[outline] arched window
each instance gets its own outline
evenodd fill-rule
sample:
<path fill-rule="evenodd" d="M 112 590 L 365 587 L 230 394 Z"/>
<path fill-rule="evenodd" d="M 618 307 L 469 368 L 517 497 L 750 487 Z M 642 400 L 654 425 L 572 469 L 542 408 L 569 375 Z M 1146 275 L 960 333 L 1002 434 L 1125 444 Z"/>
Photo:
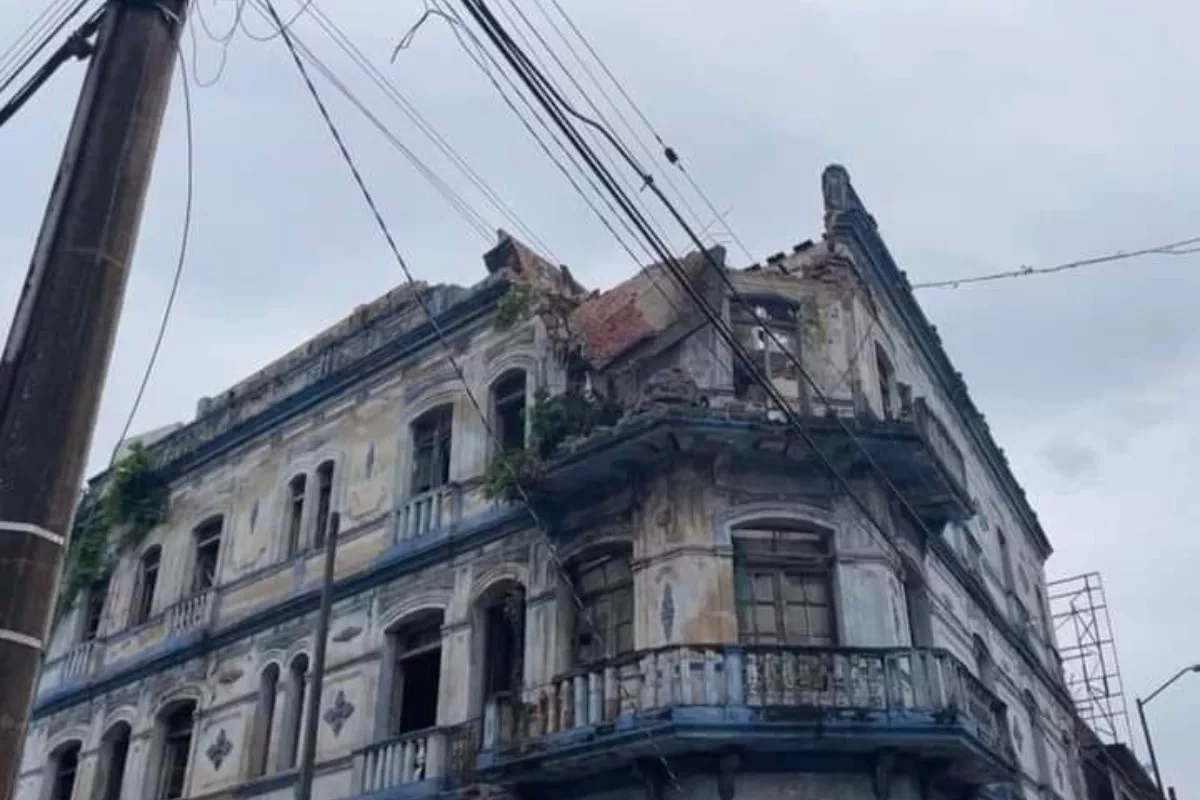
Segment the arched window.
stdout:
<path fill-rule="evenodd" d="M 76 776 L 78 769 L 81 743 L 76 740 L 63 746 L 52 756 L 51 791 L 49 796 L 50 800 L 70 800 L 75 784 Z"/>
<path fill-rule="evenodd" d="M 505 580 L 492 585 L 476 602 L 474 616 L 475 662 L 483 666 L 477 687 L 481 690 L 477 696 L 481 701 L 475 709 L 484 719 L 484 747 L 493 747 L 510 743 L 517 732 L 517 711 L 520 705 L 522 692 L 525 636 L 525 587 L 518 582 Z"/>
<path fill-rule="evenodd" d="M 298 552 L 301 542 L 306 486 L 306 477 L 303 473 L 293 477 L 288 484 L 288 494 L 289 500 L 287 514 L 287 553 L 289 557 Z"/>
<path fill-rule="evenodd" d="M 633 651 L 633 584 L 630 563 L 630 547 L 619 547 L 585 554 L 573 562 L 570 571 L 572 584 L 582 602 L 576 609 L 573 642 L 573 658 L 575 664 L 584 664 Z"/>
<path fill-rule="evenodd" d="M 305 705 L 305 699 L 308 688 L 309 659 L 307 655 L 301 654 L 293 659 L 289 668 L 285 699 L 286 705 L 281 725 L 279 752 L 277 763 L 285 769 L 294 767 L 298 763 Z"/>
<path fill-rule="evenodd" d="M 223 517 L 217 516 L 204 522 L 193 531 L 195 554 L 192 582 L 192 592 L 196 594 L 206 591 L 216 585 L 218 564 L 223 526 Z"/>
<path fill-rule="evenodd" d="M 124 779 L 131 737 L 131 729 L 128 723 L 120 722 L 110 728 L 101 741 L 100 760 L 100 772 L 96 781 L 97 790 L 94 796 L 99 800 L 121 800 Z"/>
<path fill-rule="evenodd" d="M 170 706 L 160 715 L 158 723 L 159 755 L 155 799 L 160 800 L 177 800 L 184 797 L 186 786 L 196 710 L 196 702 L 184 701 Z"/>
<path fill-rule="evenodd" d="M 500 450 L 504 452 L 523 449 L 525 445 L 526 419 L 526 374 L 520 370 L 510 370 L 500 377 L 493 385 L 491 390 L 494 433 L 499 441 Z"/>
<path fill-rule="evenodd" d="M 411 493 L 415 495 L 440 487 L 449 482 L 452 430 L 453 407 L 448 404 L 430 410 L 417 419 L 411 426 L 411 437 L 413 451 Z"/>
<path fill-rule="evenodd" d="M 333 461 L 326 461 L 319 466 L 316 473 L 318 490 L 317 503 L 317 515 L 314 542 L 314 547 L 321 548 L 325 545 L 326 537 L 329 531 L 331 512 L 334 472 L 335 466 Z"/>
<path fill-rule="evenodd" d="M 152 612 L 161 560 L 161 547 L 156 545 L 146 550 L 140 559 L 136 590 L 132 607 L 132 624 L 137 625 L 144 623 L 148 620 Z"/>
<path fill-rule="evenodd" d="M 441 664 L 441 630 L 444 614 L 440 611 L 431 611 L 406 620 L 388 633 L 391 654 L 390 695 L 388 710 L 388 735 L 396 735 L 433 727 L 437 724 L 437 714 Z"/>
<path fill-rule="evenodd" d="M 251 777 L 257 777 L 267 773 L 280 672 L 278 665 L 271 664 L 261 673 L 253 736 L 251 743 L 250 765 L 249 772 Z"/>
<path fill-rule="evenodd" d="M 736 602 L 740 641 L 747 643 L 810 646 L 832 646 L 837 640 L 832 590 L 832 559 L 829 534 L 790 523 L 763 521 L 738 526 L 733 532 Z"/>

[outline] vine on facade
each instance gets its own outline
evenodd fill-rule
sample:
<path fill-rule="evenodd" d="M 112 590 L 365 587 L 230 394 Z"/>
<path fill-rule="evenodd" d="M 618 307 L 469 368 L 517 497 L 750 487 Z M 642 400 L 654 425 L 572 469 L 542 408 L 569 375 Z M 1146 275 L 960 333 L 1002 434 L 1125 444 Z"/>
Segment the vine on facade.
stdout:
<path fill-rule="evenodd" d="M 116 560 L 123 552 L 140 544 L 147 534 L 165 518 L 169 494 L 168 484 L 154 468 L 153 463 L 143 447 L 135 445 L 128 454 L 114 465 L 110 479 L 102 493 L 88 491 L 76 512 L 58 606 L 59 615 L 71 608 L 79 592 L 110 574 Z M 112 533 L 120 530 L 120 540 L 112 544 Z"/>
<path fill-rule="evenodd" d="M 484 477 L 483 492 L 488 499 L 513 502 L 524 499 L 522 492 L 531 495 L 536 493 L 547 469 L 547 463 L 568 439 L 586 436 L 597 428 L 614 424 L 621 418 L 622 408 L 609 399 L 590 391 L 573 388 L 552 397 L 543 386 L 535 391 L 530 416 L 530 436 L 525 448 L 499 453 L 489 465 Z"/>

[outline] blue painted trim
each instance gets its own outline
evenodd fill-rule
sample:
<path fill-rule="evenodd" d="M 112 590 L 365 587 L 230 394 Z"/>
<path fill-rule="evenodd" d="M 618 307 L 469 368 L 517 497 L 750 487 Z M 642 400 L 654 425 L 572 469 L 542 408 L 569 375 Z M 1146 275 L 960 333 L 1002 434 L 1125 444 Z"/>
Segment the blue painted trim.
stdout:
<path fill-rule="evenodd" d="M 99 673 L 86 682 L 59 687 L 37 698 L 31 717 L 36 719 L 216 650 L 291 619 L 318 609 L 320 588 L 315 585 L 296 592 L 272 606 L 250 614 L 224 628 L 207 633 L 193 633 L 191 638 L 170 640 Z M 519 528 L 528 513 L 521 507 L 501 507 L 484 511 L 447 529 L 398 543 L 381 553 L 365 568 L 336 582 L 334 590 L 335 601 L 357 595 L 399 576 L 431 566 L 451 557 L 455 552 L 503 537 L 510 531 Z M 553 463 L 553 473 L 595 468 L 593 457 L 660 430 L 779 430 L 780 426 L 746 415 L 743 419 L 704 410 L 658 409 L 637 416 L 598 434 Z M 995 624 L 1043 675 L 1048 675 L 1024 641 L 1014 631 L 986 593 L 961 577 L 962 567 L 954 560 L 944 558 L 969 593 L 975 596 Z M 950 552 L 939 538 L 932 543 L 939 553 Z M 1047 683 L 1058 692 L 1057 684 L 1047 678 Z"/>
<path fill-rule="evenodd" d="M 970 434 L 987 465 L 1018 512 L 1041 551 L 1043 560 L 1054 552 L 1051 544 L 1004 455 L 970 397 L 965 382 L 953 366 L 935 330 L 914 297 L 906 277 L 896 264 L 878 231 L 875 222 L 851 187 L 850 207 L 830 209 L 835 212 L 830 232 L 853 246 L 862 256 L 868 279 L 881 293 L 898 317 L 906 326 L 948 399 L 956 406 L 964 429 Z"/>
<path fill-rule="evenodd" d="M 786 745 L 788 752 L 842 752 L 847 748 L 866 751 L 886 746 L 917 750 L 926 745 L 943 757 L 945 747 L 961 748 L 959 757 L 975 760 L 980 770 L 994 773 L 1000 781 L 1016 776 L 1016 762 L 991 749 L 958 723 L 938 721 L 932 714 L 886 712 L 842 715 L 817 715 L 809 720 L 785 711 L 774 720 L 770 709 L 743 707 L 681 707 L 654 716 L 620 718 L 611 724 L 584 727 L 544 737 L 530 744 L 528 751 L 510 756 L 494 751 L 480 753 L 475 765 L 482 779 L 519 781 L 522 774 L 538 773 L 545 761 L 575 763 L 579 759 L 612 757 L 644 742 L 666 751 L 694 749 L 696 743 L 709 742 L 714 750 L 733 743 L 752 751 L 756 743 L 767 748 Z"/>
<path fill-rule="evenodd" d="M 1074 702 L 1064 685 L 1044 664 L 1025 637 L 998 606 L 982 582 L 967 569 L 954 549 L 943 537 L 935 536 L 927 542 L 929 546 L 958 581 L 983 610 L 993 627 L 1001 633 L 1012 647 L 1065 707 L 1073 712 Z"/>
<path fill-rule="evenodd" d="M 430 320 L 403 334 L 360 359 L 280 400 L 259 413 L 239 422 L 172 462 L 159 465 L 167 480 L 174 480 L 226 454 L 235 448 L 275 428 L 290 419 L 329 399 L 348 392 L 356 385 L 433 344 L 438 340 L 437 328 L 445 334 L 457 334 L 461 328 L 479 320 L 489 314 L 495 301 L 507 291 L 509 283 L 506 279 L 490 279 L 436 315 L 436 328 Z M 148 448 L 151 456 L 168 448 L 172 440 L 185 436 L 190 429 L 202 423 L 197 419 Z M 93 483 L 102 480 L 106 473 L 100 473 L 88 482 Z M 322 354 L 315 354 L 313 360 L 319 359 Z"/>
<path fill-rule="evenodd" d="M 49 691 L 36 699 L 31 718 L 36 719 L 101 695 L 197 657 L 210 653 L 289 620 L 317 610 L 320 598 L 320 586 L 297 591 L 277 604 L 250 614 L 226 627 L 211 631 L 196 631 L 180 637 L 173 637 L 124 662 L 119 662 L 93 676 L 90 680 Z M 367 567 L 336 582 L 333 589 L 335 601 L 355 596 L 393 579 L 450 559 L 456 553 L 506 536 L 525 520 L 524 508 L 507 507 L 491 510 L 474 516 L 464 524 L 403 542 L 384 551 Z"/>

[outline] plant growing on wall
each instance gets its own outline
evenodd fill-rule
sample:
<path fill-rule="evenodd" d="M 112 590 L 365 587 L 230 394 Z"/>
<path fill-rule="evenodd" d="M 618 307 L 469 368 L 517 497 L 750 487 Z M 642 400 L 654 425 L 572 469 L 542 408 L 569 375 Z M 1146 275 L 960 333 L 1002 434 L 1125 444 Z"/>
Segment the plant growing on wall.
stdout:
<path fill-rule="evenodd" d="M 117 558 L 128 549 L 137 546 L 154 527 L 164 519 L 169 495 L 169 488 L 142 447 L 135 444 L 128 454 L 114 465 L 109 480 L 102 493 L 89 491 L 81 502 L 75 517 L 57 609 L 60 614 L 71 608 L 79 592 L 109 574 Z M 111 541 L 113 530 L 119 530 L 121 535 L 114 547 Z"/>
<path fill-rule="evenodd" d="M 483 493 L 489 499 L 501 499 L 512 502 L 524 499 L 521 489 L 528 494 L 535 494 L 546 471 L 546 462 L 553 457 L 563 442 L 570 438 L 587 436 L 598 427 L 615 424 L 620 418 L 622 410 L 615 402 L 589 391 L 573 389 L 552 397 L 542 386 L 534 393 L 534 401 L 530 414 L 530 439 L 525 448 L 502 453 L 493 458 L 484 476 Z"/>
<path fill-rule="evenodd" d="M 523 282 L 515 281 L 509 287 L 506 293 L 497 300 L 493 322 L 494 328 L 498 331 L 506 331 L 530 317 L 534 312 L 534 295 L 532 287 Z"/>

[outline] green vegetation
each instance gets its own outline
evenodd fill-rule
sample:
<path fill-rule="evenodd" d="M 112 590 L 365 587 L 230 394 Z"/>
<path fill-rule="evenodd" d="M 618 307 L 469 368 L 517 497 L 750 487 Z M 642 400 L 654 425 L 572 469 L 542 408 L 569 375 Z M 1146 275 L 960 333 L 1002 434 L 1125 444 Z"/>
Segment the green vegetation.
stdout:
<path fill-rule="evenodd" d="M 545 388 L 539 388 L 535 393 L 533 406 L 530 413 L 530 439 L 525 448 L 502 453 L 493 458 L 485 474 L 483 488 L 484 497 L 512 502 L 525 499 L 524 495 L 535 495 L 545 474 L 547 462 L 567 439 L 586 436 L 599 427 L 615 424 L 623 412 L 617 404 L 594 393 L 573 389 L 552 397 Z"/>
<path fill-rule="evenodd" d="M 533 315 L 534 309 L 534 293 L 532 287 L 525 283 L 517 281 L 512 283 L 507 292 L 497 301 L 493 325 L 497 331 L 506 331 Z"/>
<path fill-rule="evenodd" d="M 116 561 L 123 552 L 140 544 L 147 534 L 165 518 L 170 488 L 157 472 L 144 448 L 135 445 L 128 455 L 114 465 L 109 482 L 102 493 L 89 492 L 80 503 L 71 535 L 66 567 L 61 585 L 58 607 L 59 614 L 69 611 L 80 591 L 109 575 Z M 115 547 L 111 541 L 112 532 L 119 529 L 122 534 Z"/>

